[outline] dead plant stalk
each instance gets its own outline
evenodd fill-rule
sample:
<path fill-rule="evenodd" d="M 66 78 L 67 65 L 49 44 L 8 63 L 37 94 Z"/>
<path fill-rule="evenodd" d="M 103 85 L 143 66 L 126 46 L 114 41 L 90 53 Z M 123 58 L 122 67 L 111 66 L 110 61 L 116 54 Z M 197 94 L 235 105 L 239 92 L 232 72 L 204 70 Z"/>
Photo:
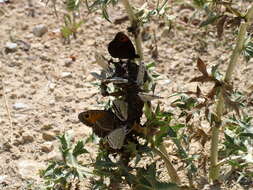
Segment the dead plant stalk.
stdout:
<path fill-rule="evenodd" d="M 220 91 L 219 99 L 217 103 L 216 109 L 216 113 L 217 119 L 215 126 L 212 129 L 211 146 L 210 161 L 211 161 L 209 177 L 210 180 L 213 181 L 217 180 L 219 177 L 219 171 L 220 166 L 218 163 L 218 155 L 219 135 L 219 131 L 222 124 L 222 116 L 224 112 L 224 99 L 221 92 Z M 242 51 L 246 36 L 248 26 L 252 23 L 253 17 L 253 5 L 251 5 L 251 6 L 247 13 L 245 17 L 246 21 L 241 23 L 237 39 L 236 45 L 232 53 L 230 61 L 224 78 L 225 82 L 229 83 L 231 79 L 232 75 L 233 72 L 238 61 L 238 59 Z"/>

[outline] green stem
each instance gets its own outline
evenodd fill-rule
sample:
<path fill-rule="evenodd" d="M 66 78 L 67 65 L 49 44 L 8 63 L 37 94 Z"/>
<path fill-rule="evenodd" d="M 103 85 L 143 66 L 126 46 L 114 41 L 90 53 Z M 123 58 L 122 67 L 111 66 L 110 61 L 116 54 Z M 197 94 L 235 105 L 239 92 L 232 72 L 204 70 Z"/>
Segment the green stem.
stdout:
<path fill-rule="evenodd" d="M 135 32 L 136 31 L 134 35 L 135 42 L 137 53 L 140 57 L 140 62 L 143 58 L 143 54 L 142 45 L 141 34 L 139 29 L 138 20 L 128 0 L 122 0 L 122 2 L 125 8 L 129 18 L 132 27 L 135 28 Z"/>
<path fill-rule="evenodd" d="M 210 161 L 211 161 L 209 177 L 211 181 L 217 180 L 219 177 L 219 169 L 220 165 L 218 163 L 218 153 L 219 135 L 219 131 L 222 124 L 222 117 L 224 110 L 224 99 L 222 95 L 222 88 L 221 90 L 216 109 L 216 113 L 217 119 L 216 117 L 215 125 L 212 129 L 211 148 L 211 152 Z M 241 23 L 238 36 L 237 39 L 236 45 L 231 56 L 231 57 L 225 76 L 225 82 L 229 83 L 230 81 L 238 59 L 242 51 L 244 44 L 248 26 L 250 25 L 253 18 L 253 4 L 248 11 L 245 17 L 247 21 Z"/>
<path fill-rule="evenodd" d="M 159 150 L 155 148 L 154 147 L 154 152 L 160 156 L 163 160 L 165 163 L 165 165 L 167 169 L 169 175 L 171 179 L 171 182 L 176 183 L 178 185 L 180 185 L 181 184 L 179 176 L 177 175 L 177 171 L 176 171 L 167 155 L 168 155 L 166 150 L 163 144 L 161 144 L 159 148 Z"/>

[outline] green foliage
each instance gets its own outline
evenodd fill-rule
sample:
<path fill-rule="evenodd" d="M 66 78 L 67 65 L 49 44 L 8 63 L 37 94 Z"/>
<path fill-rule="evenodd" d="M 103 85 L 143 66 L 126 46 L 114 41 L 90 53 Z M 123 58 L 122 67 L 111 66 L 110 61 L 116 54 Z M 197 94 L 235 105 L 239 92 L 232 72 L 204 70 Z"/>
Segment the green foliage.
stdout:
<path fill-rule="evenodd" d="M 243 54 L 246 61 L 249 62 L 249 61 L 253 56 L 253 43 L 251 37 L 249 37 L 249 38 L 245 40 L 244 47 L 242 51 Z"/>
<path fill-rule="evenodd" d="M 207 2 L 207 0 L 193 0 L 193 4 L 199 8 L 203 9 L 205 5 Z"/>
<path fill-rule="evenodd" d="M 64 15 L 64 19 L 65 27 L 64 25 L 61 29 L 61 33 L 63 38 L 69 41 L 70 40 L 70 36 L 74 36 L 72 37 L 76 38 L 76 35 L 78 28 L 82 27 L 80 26 L 85 22 L 81 20 L 82 21 L 76 22 L 75 16 L 73 15 L 72 17 L 70 14 L 66 14 Z"/>
<path fill-rule="evenodd" d="M 242 153 L 245 154 L 251 154 L 251 147 L 253 143 L 253 132 L 252 117 L 245 116 L 241 119 L 238 119 L 234 116 L 229 118 L 227 122 L 227 126 L 225 132 L 225 136 L 226 140 L 224 143 L 225 147 L 224 148 L 225 153 L 226 151 L 226 156 L 237 155 Z"/>
<path fill-rule="evenodd" d="M 67 0 L 66 2 L 65 0 L 66 8 L 68 11 L 74 11 L 78 10 L 81 2 L 81 0 Z"/>
<path fill-rule="evenodd" d="M 144 168 L 138 168 L 136 171 L 136 176 L 132 176 L 130 183 L 136 185 L 133 185 L 133 189 L 136 190 L 166 190 L 179 190 L 179 188 L 176 184 L 163 182 L 157 179 L 157 174 L 156 165 L 155 163 L 151 163 L 146 169 Z"/>
<path fill-rule="evenodd" d="M 138 19 L 139 24 L 143 24 L 149 22 L 151 18 L 157 16 L 162 17 L 166 19 L 167 17 L 167 13 L 168 8 L 167 4 L 168 0 L 163 0 L 163 1 L 160 5 L 160 1 L 157 1 L 156 7 L 155 8 L 151 10 L 147 8 L 147 4 L 145 4 L 140 8 L 137 10 L 136 15 L 136 16 Z"/>
<path fill-rule="evenodd" d="M 92 174 L 91 173 L 90 169 L 79 163 L 77 159 L 79 155 L 87 154 L 88 152 L 84 147 L 84 145 L 82 141 L 78 141 L 76 145 L 73 145 L 71 142 L 72 139 L 70 135 L 66 134 L 62 134 L 64 135 L 58 137 L 61 143 L 60 150 L 62 156 L 62 160 L 58 161 L 51 161 L 49 165 L 45 170 L 41 170 L 40 173 L 41 177 L 45 180 L 45 183 L 44 188 L 48 190 L 63 189 L 68 189 L 76 185 L 78 186 L 78 184 L 83 178 L 88 176 Z"/>

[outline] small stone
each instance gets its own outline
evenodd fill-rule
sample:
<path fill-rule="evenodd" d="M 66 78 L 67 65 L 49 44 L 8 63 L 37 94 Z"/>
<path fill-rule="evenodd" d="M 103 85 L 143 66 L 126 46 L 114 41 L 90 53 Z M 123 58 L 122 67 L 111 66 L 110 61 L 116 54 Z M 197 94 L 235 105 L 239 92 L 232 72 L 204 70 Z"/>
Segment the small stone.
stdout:
<path fill-rule="evenodd" d="M 54 90 L 56 86 L 56 84 L 51 82 L 50 82 L 48 86 L 50 91 L 54 91 Z"/>
<path fill-rule="evenodd" d="M 72 77 L 71 72 L 62 72 L 61 75 L 62 78 L 71 78 Z"/>
<path fill-rule="evenodd" d="M 73 64 L 73 60 L 70 58 L 69 58 L 64 61 L 64 65 L 67 67 L 69 67 Z"/>
<path fill-rule="evenodd" d="M 27 132 L 26 132 L 22 134 L 22 136 L 24 143 L 30 143 L 34 141 L 34 139 L 33 135 Z"/>
<path fill-rule="evenodd" d="M 22 160 L 17 162 L 18 171 L 22 178 L 27 179 L 36 179 L 37 175 L 37 174 L 39 170 L 44 168 L 44 165 L 42 163 L 34 161 L 35 160 Z"/>
<path fill-rule="evenodd" d="M 37 61 L 35 60 L 39 57 L 32 55 L 31 56 L 27 56 L 26 59 L 29 61 Z"/>
<path fill-rule="evenodd" d="M 29 107 L 25 104 L 20 102 L 16 103 L 13 105 L 13 107 L 15 110 L 19 110 L 28 108 Z"/>
<path fill-rule="evenodd" d="M 8 176 L 6 175 L 1 175 L 0 178 L 0 184 L 2 184 Z M 1 0 L 0 1 L 1 3 Z"/>
<path fill-rule="evenodd" d="M 160 84 L 163 85 L 167 85 L 171 83 L 171 80 L 169 79 L 164 79 L 166 80 L 161 80 Z"/>
<path fill-rule="evenodd" d="M 33 28 L 33 34 L 37 37 L 42 37 L 48 30 L 46 26 L 42 24 L 38 25 Z"/>
<path fill-rule="evenodd" d="M 46 153 L 48 153 L 52 151 L 53 149 L 53 143 L 51 142 L 46 142 L 41 145 L 41 150 Z"/>
<path fill-rule="evenodd" d="M 25 51 L 29 51 L 31 47 L 31 45 L 30 44 L 26 42 L 21 40 L 17 40 L 18 47 L 23 50 Z"/>
<path fill-rule="evenodd" d="M 10 3 L 10 0 L 0 0 L 0 3 Z"/>
<path fill-rule="evenodd" d="M 10 42 L 7 42 L 5 46 L 5 52 L 7 53 L 11 53 L 17 51 L 18 44 Z"/>
<path fill-rule="evenodd" d="M 49 100 L 49 105 L 51 106 L 55 106 L 55 100 Z"/>
<path fill-rule="evenodd" d="M 52 59 L 46 55 L 40 55 L 40 57 L 39 58 L 43 61 L 47 61 L 48 62 L 52 61 Z"/>
<path fill-rule="evenodd" d="M 53 128 L 52 125 L 53 124 L 48 124 L 43 126 L 42 126 L 41 130 L 49 130 Z"/>
<path fill-rule="evenodd" d="M 48 141 L 52 141 L 56 139 L 55 134 L 51 132 L 47 131 L 49 132 L 43 132 L 42 136 L 44 140 Z"/>
<path fill-rule="evenodd" d="M 17 94 L 11 94 L 10 97 L 10 99 L 16 99 L 18 97 Z"/>
<path fill-rule="evenodd" d="M 20 138 L 16 138 L 13 142 L 13 145 L 17 147 L 18 146 L 24 144 L 24 140 Z"/>
<path fill-rule="evenodd" d="M 0 146 L 1 149 L 0 153 L 4 151 L 11 151 L 9 150 L 13 147 L 12 146 L 9 142 L 6 142 Z"/>

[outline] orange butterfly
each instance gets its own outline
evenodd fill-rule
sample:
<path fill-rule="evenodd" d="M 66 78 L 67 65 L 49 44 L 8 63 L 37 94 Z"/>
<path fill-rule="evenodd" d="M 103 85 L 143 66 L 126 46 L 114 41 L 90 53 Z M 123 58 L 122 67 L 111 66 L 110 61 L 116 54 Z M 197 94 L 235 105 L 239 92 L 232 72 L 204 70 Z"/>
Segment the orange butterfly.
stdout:
<path fill-rule="evenodd" d="M 88 126 L 92 127 L 93 131 L 97 136 L 101 137 L 105 137 L 111 148 L 116 149 L 121 149 L 124 144 L 125 139 L 126 135 L 131 131 L 127 130 L 127 126 L 122 124 L 124 123 L 113 113 L 114 112 L 103 110 L 89 110 L 79 114 L 78 117 L 80 121 Z"/>
<path fill-rule="evenodd" d="M 89 111 L 81 112 L 78 116 L 78 118 L 81 122 L 90 127 L 92 127 L 93 131 L 96 135 L 100 137 L 104 137 L 117 128 L 118 128 L 123 125 L 123 124 L 114 113 L 108 110 L 87 110 Z"/>

